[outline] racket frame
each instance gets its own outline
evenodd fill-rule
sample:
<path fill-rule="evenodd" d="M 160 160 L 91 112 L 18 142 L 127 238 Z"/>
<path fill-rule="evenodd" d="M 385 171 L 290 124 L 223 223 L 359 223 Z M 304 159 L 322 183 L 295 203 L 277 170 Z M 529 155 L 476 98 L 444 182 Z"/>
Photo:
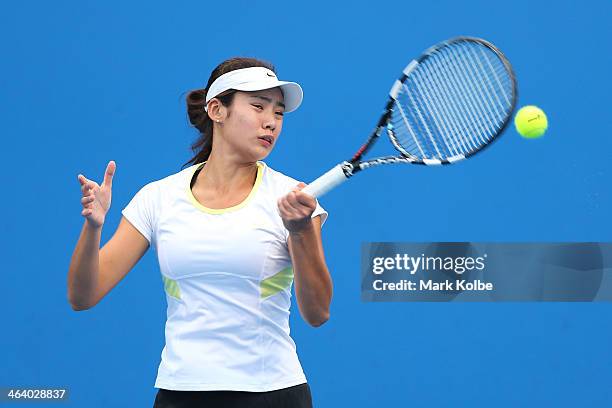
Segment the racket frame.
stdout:
<path fill-rule="evenodd" d="M 320 177 L 304 188 L 304 191 L 316 197 L 320 197 L 328 191 L 337 186 L 363 169 L 384 164 L 404 163 L 426 165 L 445 165 L 452 164 L 472 156 L 488 147 L 501 136 L 509 124 L 517 103 L 518 93 L 515 75 L 510 63 L 501 51 L 490 42 L 476 37 L 460 36 L 439 43 L 429 48 L 419 57 L 409 62 L 402 72 L 401 76 L 395 81 L 389 92 L 389 99 L 375 128 L 366 141 L 357 151 L 352 158 L 337 165 Z M 486 47 L 495 53 L 504 66 L 512 82 L 511 106 L 508 113 L 501 127 L 489 141 L 464 154 L 457 155 L 443 159 L 436 159 L 420 158 L 406 151 L 399 143 L 390 121 L 393 110 L 396 104 L 399 91 L 409 76 L 419 65 L 432 56 L 439 50 L 458 42 L 476 42 Z M 370 149 L 381 135 L 385 130 L 394 148 L 401 154 L 396 156 L 386 156 L 363 161 L 360 160 Z"/>

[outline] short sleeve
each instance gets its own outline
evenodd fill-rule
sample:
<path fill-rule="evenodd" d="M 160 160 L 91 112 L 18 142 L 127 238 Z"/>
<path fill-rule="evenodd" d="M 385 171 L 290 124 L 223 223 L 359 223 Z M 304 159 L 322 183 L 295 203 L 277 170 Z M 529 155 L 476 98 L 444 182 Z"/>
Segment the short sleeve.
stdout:
<path fill-rule="evenodd" d="M 317 205 L 311 217 L 312 218 L 313 218 L 320 215 L 321 217 L 321 227 L 322 227 L 328 217 L 328 213 L 324 208 L 320 206 L 320 205 L 317 199 Z"/>
<path fill-rule="evenodd" d="M 151 245 L 154 234 L 154 227 L 156 224 L 156 217 L 155 219 L 157 205 L 154 192 L 155 192 L 155 185 L 151 183 L 140 189 L 128 204 L 122 211 L 122 215 L 148 240 Z"/>

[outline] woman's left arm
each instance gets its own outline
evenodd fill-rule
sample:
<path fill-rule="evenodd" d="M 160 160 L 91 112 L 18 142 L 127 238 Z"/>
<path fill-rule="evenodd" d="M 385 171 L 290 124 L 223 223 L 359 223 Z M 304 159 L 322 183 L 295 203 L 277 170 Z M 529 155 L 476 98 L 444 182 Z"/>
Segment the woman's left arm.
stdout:
<path fill-rule="evenodd" d="M 279 211 L 284 224 L 289 231 L 288 245 L 293 265 L 295 289 L 299 310 L 305 320 L 314 327 L 318 327 L 328 320 L 333 288 L 331 278 L 325 261 L 321 236 L 321 216 L 311 218 L 312 214 L 316 208 L 316 202 L 313 197 L 300 191 L 306 184 L 300 183 L 294 190 L 282 198 L 278 202 Z"/>

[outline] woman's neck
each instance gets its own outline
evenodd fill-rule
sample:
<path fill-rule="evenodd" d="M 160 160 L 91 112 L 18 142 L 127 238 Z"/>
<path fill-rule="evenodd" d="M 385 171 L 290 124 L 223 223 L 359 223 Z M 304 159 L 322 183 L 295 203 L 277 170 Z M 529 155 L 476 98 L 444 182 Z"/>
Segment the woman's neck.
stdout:
<path fill-rule="evenodd" d="M 257 162 L 240 162 L 226 156 L 216 155 L 212 152 L 206 163 L 199 173 L 195 182 L 194 188 L 203 191 L 213 192 L 217 194 L 225 194 L 246 189 L 250 190 L 253 186 L 255 182 L 257 174 Z"/>

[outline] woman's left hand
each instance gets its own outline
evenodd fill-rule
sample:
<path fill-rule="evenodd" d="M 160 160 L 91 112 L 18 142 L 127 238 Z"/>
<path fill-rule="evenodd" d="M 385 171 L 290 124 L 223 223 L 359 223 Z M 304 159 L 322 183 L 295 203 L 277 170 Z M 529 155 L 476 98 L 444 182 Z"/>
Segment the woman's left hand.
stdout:
<path fill-rule="evenodd" d="M 312 214 L 316 208 L 316 201 L 314 197 L 301 191 L 307 185 L 301 181 L 294 189 L 285 196 L 278 200 L 278 204 L 279 212 L 285 226 L 290 233 L 298 233 L 312 227 Z"/>

